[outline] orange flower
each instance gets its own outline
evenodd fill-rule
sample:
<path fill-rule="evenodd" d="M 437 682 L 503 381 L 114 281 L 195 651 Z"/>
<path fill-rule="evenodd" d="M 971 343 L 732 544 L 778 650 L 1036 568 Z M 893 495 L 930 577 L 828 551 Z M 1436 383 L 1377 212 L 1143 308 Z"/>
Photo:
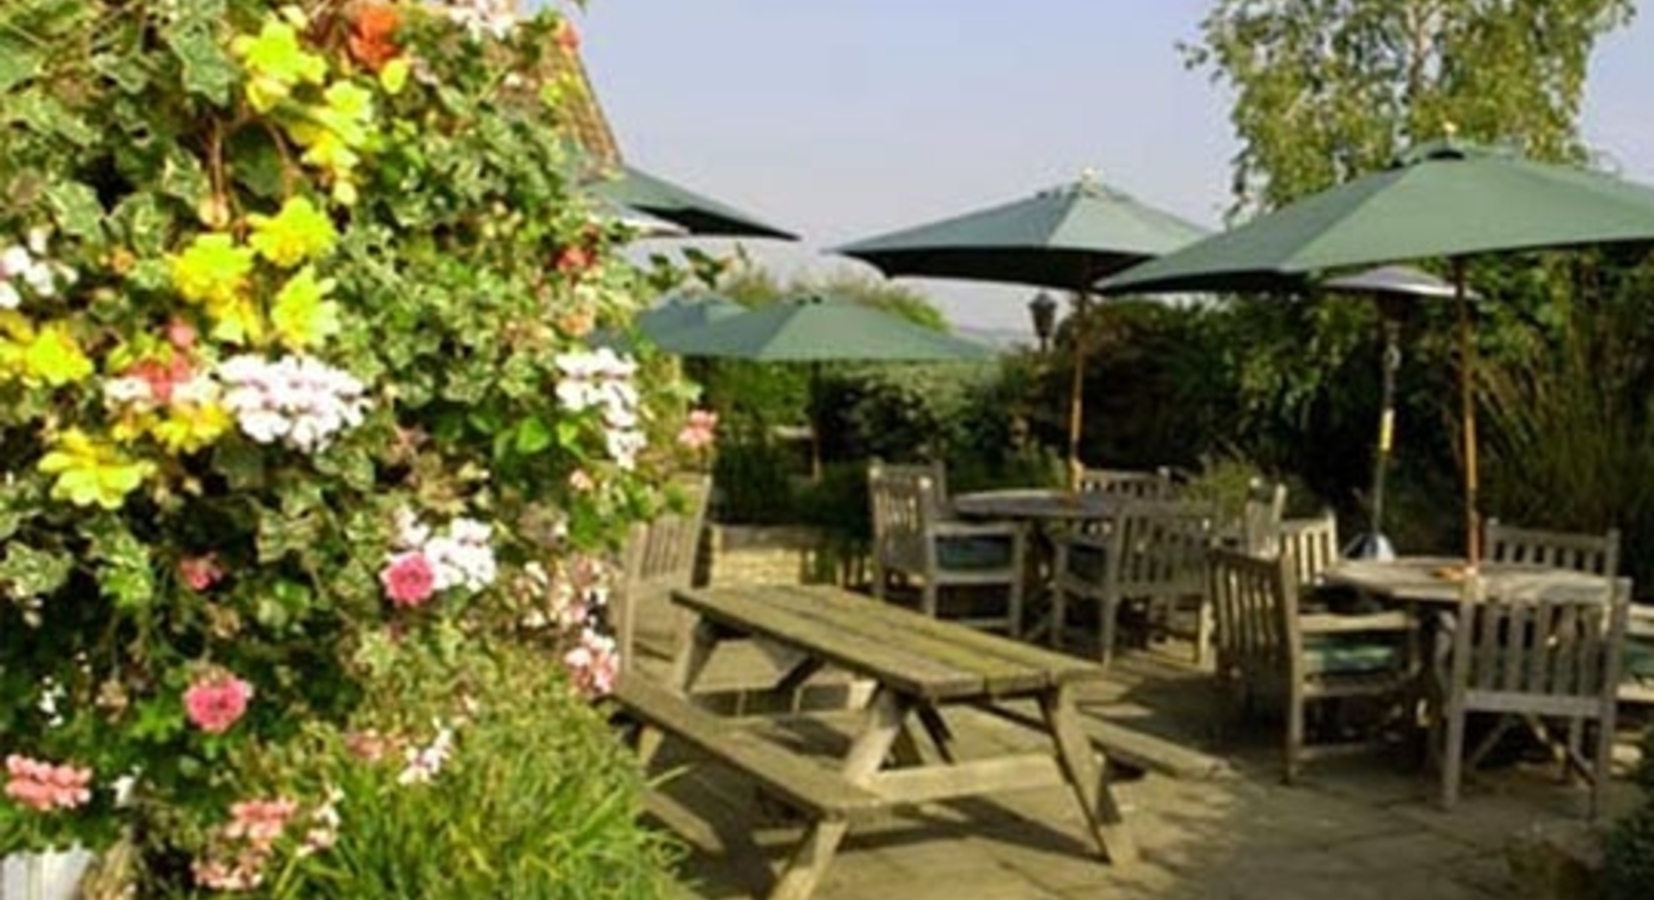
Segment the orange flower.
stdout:
<path fill-rule="evenodd" d="M 357 7 L 351 23 L 351 32 L 347 40 L 347 45 L 352 56 L 369 70 L 376 73 L 401 53 L 400 48 L 395 41 L 395 34 L 400 24 L 400 14 L 395 7 L 385 3 L 365 3 Z"/>

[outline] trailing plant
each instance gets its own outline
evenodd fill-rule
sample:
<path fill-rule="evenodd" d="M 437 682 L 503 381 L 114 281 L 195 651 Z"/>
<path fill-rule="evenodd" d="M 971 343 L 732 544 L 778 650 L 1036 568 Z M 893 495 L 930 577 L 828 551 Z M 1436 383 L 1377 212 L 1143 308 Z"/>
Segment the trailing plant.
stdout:
<path fill-rule="evenodd" d="M 379 815 L 370 796 L 322 792 L 326 765 L 270 783 L 262 761 L 350 725 L 413 742 L 429 722 L 406 715 L 384 677 L 425 658 L 486 661 L 463 650 L 538 623 L 569 670 L 562 689 L 601 694 L 614 672 L 611 644 L 588 624 L 603 587 L 599 553 L 657 502 L 652 485 L 682 420 L 681 397 L 660 365 L 584 348 L 587 331 L 632 309 L 638 273 L 611 251 L 626 234 L 593 213 L 578 195 L 587 168 L 562 122 L 574 83 L 559 75 L 554 56 L 573 48 L 573 27 L 554 11 L 519 18 L 512 3 L 222 0 L 13 0 L 0 12 L 0 424 L 0 744 L 10 776 L 0 811 L 0 852 L 130 841 L 141 881 L 156 891 L 266 888 L 286 866 L 330 868 L 324 848 L 300 855 L 294 811 L 334 806 L 344 832 Z M 466 760 L 469 771 L 590 761 L 592 744 L 571 757 Z M 575 830 L 592 811 L 554 804 L 543 827 Z M 445 857 L 457 884 L 487 880 L 470 854 Z M 470 677 L 484 680 L 536 662 L 505 653 Z M 365 896 L 368 870 L 347 868 L 335 896 Z M 452 754 L 506 747 L 456 736 Z M 334 788 L 365 784 L 333 769 Z"/>

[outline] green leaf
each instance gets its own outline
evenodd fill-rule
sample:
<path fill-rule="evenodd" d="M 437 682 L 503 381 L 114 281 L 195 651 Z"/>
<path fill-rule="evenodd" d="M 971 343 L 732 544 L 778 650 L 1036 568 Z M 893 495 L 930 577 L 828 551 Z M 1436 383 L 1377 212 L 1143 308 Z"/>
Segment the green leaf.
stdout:
<path fill-rule="evenodd" d="M 0 560 L 0 582 L 8 583 L 10 594 L 21 597 L 38 597 L 54 593 L 65 584 L 74 567 L 74 558 L 66 553 L 40 550 L 16 540 L 8 541 L 4 558 Z"/>
<path fill-rule="evenodd" d="M 581 430 L 577 422 L 565 419 L 558 422 L 556 426 L 557 442 L 560 448 L 567 450 L 574 450 L 579 447 Z"/>
<path fill-rule="evenodd" d="M 231 89 L 238 76 L 237 68 L 210 30 L 210 22 L 201 20 L 203 10 L 196 8 L 190 18 L 180 20 L 162 29 L 163 38 L 182 65 L 184 87 L 188 93 L 203 97 L 218 106 L 229 104 Z M 199 7 L 209 4 L 195 4 Z"/>
<path fill-rule="evenodd" d="M 118 519 L 112 516 L 99 516 L 85 523 L 80 529 L 92 542 L 90 557 L 101 564 L 97 568 L 97 578 L 103 593 L 110 598 L 118 611 L 133 612 L 144 609 L 155 600 L 156 590 L 152 560 L 146 546 Z"/>
<path fill-rule="evenodd" d="M 0 107 L 0 122 L 20 122 L 38 134 L 61 137 L 81 147 L 91 146 L 98 138 L 97 132 L 61 102 L 37 88 L 31 88 L 9 98 Z"/>
<path fill-rule="evenodd" d="M 523 455 L 535 455 L 545 450 L 552 445 L 555 437 L 550 427 L 539 417 L 531 416 L 521 422 L 516 431 L 516 450 Z"/>
<path fill-rule="evenodd" d="M 14 41 L 0 41 L 0 93 L 8 91 L 17 85 L 37 75 L 41 66 L 42 58 L 38 53 L 21 47 Z"/>
<path fill-rule="evenodd" d="M 258 196 L 268 199 L 278 199 L 284 195 L 284 163 L 279 149 L 270 133 L 262 129 L 242 129 L 227 142 L 227 151 L 233 162 L 232 178 Z"/>
<path fill-rule="evenodd" d="M 47 191 L 47 198 L 52 208 L 54 217 L 63 231 L 72 236 L 87 240 L 94 240 L 102 237 L 102 222 L 105 212 L 91 187 L 79 182 L 70 181 L 53 184 Z"/>

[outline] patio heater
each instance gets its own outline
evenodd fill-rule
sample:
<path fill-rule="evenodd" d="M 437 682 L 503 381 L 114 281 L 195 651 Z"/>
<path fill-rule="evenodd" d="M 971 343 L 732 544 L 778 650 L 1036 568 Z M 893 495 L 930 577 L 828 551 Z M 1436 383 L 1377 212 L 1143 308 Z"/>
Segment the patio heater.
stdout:
<path fill-rule="evenodd" d="M 1039 352 L 1043 355 L 1048 352 L 1049 343 L 1054 331 L 1058 303 L 1044 290 L 1038 292 L 1028 305 L 1038 343 Z"/>

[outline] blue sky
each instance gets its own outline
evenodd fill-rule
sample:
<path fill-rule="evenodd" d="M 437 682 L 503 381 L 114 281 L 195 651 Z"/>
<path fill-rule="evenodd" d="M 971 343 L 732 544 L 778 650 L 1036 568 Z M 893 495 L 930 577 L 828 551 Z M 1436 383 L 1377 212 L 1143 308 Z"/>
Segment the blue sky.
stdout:
<path fill-rule="evenodd" d="M 822 247 L 1015 198 L 1096 168 L 1110 184 L 1195 221 L 1215 226 L 1228 202 L 1229 161 L 1236 149 L 1227 118 L 1229 98 L 1202 73 L 1185 70 L 1175 44 L 1194 39 L 1209 0 L 833 0 L 595 0 L 580 20 L 589 70 L 629 161 L 736 205 L 806 236 L 798 247 L 751 242 L 762 262 L 783 271 L 860 266 L 819 252 Z M 1602 44 L 1594 60 L 1585 113 L 1586 137 L 1629 177 L 1654 184 L 1654 15 L 1646 15 Z M 969 327 L 1025 329 L 1028 288 L 917 281 L 956 323 Z"/>

